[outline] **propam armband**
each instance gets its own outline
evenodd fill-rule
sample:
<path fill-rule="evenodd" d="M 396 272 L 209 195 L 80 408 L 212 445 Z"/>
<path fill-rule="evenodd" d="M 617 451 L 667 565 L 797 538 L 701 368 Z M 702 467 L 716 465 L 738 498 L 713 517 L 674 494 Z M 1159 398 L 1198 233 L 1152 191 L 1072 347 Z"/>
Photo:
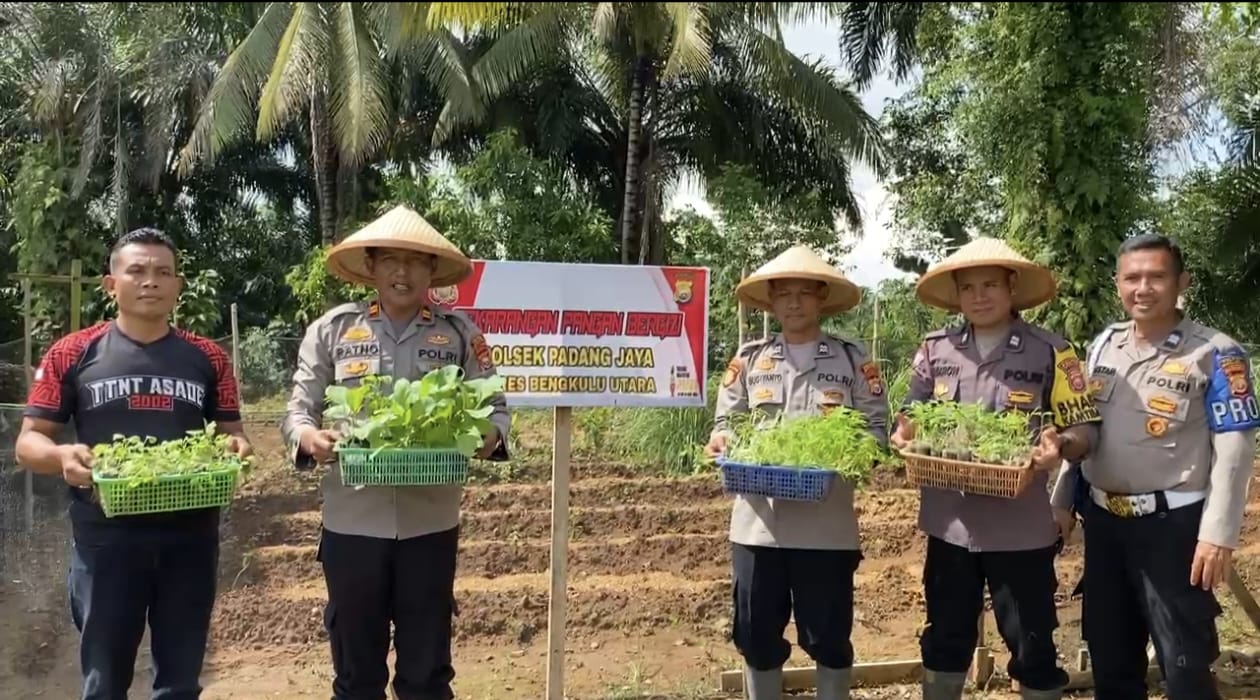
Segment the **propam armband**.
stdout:
<path fill-rule="evenodd" d="M 1227 351 L 1215 350 L 1212 370 L 1206 394 L 1208 420 L 1210 429 L 1215 433 L 1242 431 L 1260 427 L 1260 404 L 1257 399 L 1251 377 L 1250 364 L 1247 357 L 1240 348 Z"/>

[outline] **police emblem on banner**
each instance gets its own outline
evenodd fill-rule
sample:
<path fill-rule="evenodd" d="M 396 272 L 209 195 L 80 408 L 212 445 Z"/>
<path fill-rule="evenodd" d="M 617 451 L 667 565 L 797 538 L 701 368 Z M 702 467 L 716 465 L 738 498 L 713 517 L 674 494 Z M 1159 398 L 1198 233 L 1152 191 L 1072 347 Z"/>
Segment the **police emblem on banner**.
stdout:
<path fill-rule="evenodd" d="M 693 290 L 694 280 L 689 277 L 679 277 L 674 284 L 674 293 L 673 298 L 676 303 L 684 304 L 690 301 L 693 296 Z"/>
<path fill-rule="evenodd" d="M 441 305 L 452 305 L 458 301 L 459 295 L 457 286 L 453 285 L 447 285 L 449 286 L 431 288 L 428 293 L 428 297 L 433 303 Z"/>

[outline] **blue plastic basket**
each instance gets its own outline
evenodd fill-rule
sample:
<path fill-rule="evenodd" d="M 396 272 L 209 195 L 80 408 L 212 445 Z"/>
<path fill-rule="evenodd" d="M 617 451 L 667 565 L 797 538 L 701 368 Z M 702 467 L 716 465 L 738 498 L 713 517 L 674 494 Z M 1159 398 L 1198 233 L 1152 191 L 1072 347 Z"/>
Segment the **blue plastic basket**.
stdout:
<path fill-rule="evenodd" d="M 786 500 L 819 502 L 826 499 L 837 475 L 834 471 L 825 469 L 769 466 L 765 465 L 747 464 L 719 459 L 717 463 L 721 470 L 724 491 L 731 494 L 754 495 Z"/>

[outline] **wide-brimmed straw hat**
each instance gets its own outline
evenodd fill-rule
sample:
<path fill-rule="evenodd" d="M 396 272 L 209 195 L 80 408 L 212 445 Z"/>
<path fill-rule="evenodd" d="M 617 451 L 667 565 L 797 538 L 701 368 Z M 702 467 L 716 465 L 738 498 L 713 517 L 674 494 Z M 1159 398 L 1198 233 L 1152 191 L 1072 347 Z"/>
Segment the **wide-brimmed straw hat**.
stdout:
<path fill-rule="evenodd" d="M 1050 270 L 1029 260 L 1000 239 L 981 237 L 971 241 L 943 260 L 930 267 L 921 277 L 916 286 L 917 297 L 924 303 L 953 312 L 959 312 L 960 308 L 956 282 L 952 273 L 971 268 L 994 266 L 1008 269 L 1015 273 L 1012 289 L 1012 308 L 1017 311 L 1035 307 L 1051 299 L 1057 292 L 1056 280 Z"/>
<path fill-rule="evenodd" d="M 827 315 L 842 312 L 857 306 L 861 298 L 861 290 L 807 246 L 797 245 L 785 251 L 742 280 L 736 288 L 736 296 L 748 306 L 765 311 L 771 311 L 770 282 L 774 280 L 803 279 L 821 282 L 827 286 L 828 292 L 820 305 L 820 314 Z"/>
<path fill-rule="evenodd" d="M 456 284 L 472 273 L 472 263 L 460 250 L 415 211 L 401 204 L 335 245 L 327 254 L 326 263 L 333 275 L 350 282 L 371 286 L 375 282 L 368 271 L 366 248 L 395 248 L 433 255 L 437 260 L 430 287 L 442 287 Z"/>

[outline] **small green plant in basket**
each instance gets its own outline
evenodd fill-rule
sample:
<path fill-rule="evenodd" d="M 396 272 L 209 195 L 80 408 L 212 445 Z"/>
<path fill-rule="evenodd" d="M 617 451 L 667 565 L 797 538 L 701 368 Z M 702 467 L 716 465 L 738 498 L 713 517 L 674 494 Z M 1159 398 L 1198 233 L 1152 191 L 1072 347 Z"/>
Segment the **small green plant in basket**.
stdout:
<path fill-rule="evenodd" d="M 857 484 L 865 484 L 876 465 L 889 459 L 890 455 L 869 431 L 864 414 L 847 407 L 836 407 L 825 414 L 776 418 L 767 422 L 755 413 L 732 417 L 731 424 L 733 435 L 726 455 L 729 460 L 741 463 L 781 467 L 814 468 L 835 471 L 839 477 Z"/>
<path fill-rule="evenodd" d="M 203 429 L 189 431 L 183 439 L 160 442 L 154 437 L 146 437 L 115 435 L 112 442 L 99 444 L 93 447 L 93 474 L 100 478 L 125 480 L 130 488 L 156 482 L 160 477 L 197 475 L 233 469 L 248 470 L 249 462 L 230 452 L 227 447 L 228 435 L 216 432 L 216 424 L 210 421 Z"/>
<path fill-rule="evenodd" d="M 366 447 L 372 450 L 417 448 L 452 449 L 469 458 L 482 446 L 483 437 L 492 427 L 488 417 L 495 411 L 490 399 L 503 390 L 504 382 L 499 375 L 471 380 L 464 379 L 462 369 L 454 364 L 430 372 L 419 380 L 397 379 L 375 375 L 365 377 L 358 387 L 329 386 L 324 394 L 328 404 L 325 414 L 330 419 L 344 422 L 342 446 Z"/>
<path fill-rule="evenodd" d="M 1047 417 L 1049 412 L 1027 412 L 1018 410 L 996 411 L 989 410 L 979 403 L 945 402 L 928 401 L 912 404 L 906 411 L 908 419 L 915 425 L 915 437 L 906 451 L 915 454 L 940 457 L 959 461 L 1016 466 L 1024 466 L 1030 463 L 1033 447 L 1031 426 L 1034 419 Z"/>
<path fill-rule="evenodd" d="M 98 490 L 99 501 L 106 516 L 133 515 L 228 506 L 240 475 L 249 471 L 250 461 L 230 452 L 227 445 L 230 435 L 217 433 L 215 423 L 209 423 L 201 430 L 189 431 L 185 438 L 163 441 L 150 437 L 115 435 L 113 441 L 94 446 L 92 478 Z"/>

